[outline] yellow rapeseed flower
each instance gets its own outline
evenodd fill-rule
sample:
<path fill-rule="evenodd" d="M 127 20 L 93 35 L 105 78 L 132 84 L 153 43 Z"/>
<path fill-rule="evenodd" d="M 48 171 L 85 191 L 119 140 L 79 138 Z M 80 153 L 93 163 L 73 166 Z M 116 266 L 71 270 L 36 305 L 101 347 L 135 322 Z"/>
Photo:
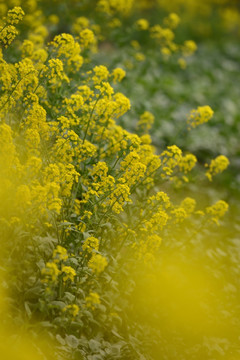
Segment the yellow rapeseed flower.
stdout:
<path fill-rule="evenodd" d="M 87 307 L 92 309 L 93 310 L 95 309 L 96 305 L 100 304 L 101 303 L 99 294 L 98 294 L 95 292 L 90 292 L 88 296 L 87 295 L 85 299 L 86 305 Z"/>
<path fill-rule="evenodd" d="M 100 254 L 96 254 L 94 253 L 88 263 L 88 267 L 95 273 L 99 274 L 104 271 L 104 270 L 108 264 L 106 257 L 105 257 Z"/>
<path fill-rule="evenodd" d="M 210 215 L 212 221 L 216 223 L 217 224 L 219 224 L 219 219 L 224 216 L 227 211 L 228 211 L 229 205 L 224 201 L 222 200 L 220 200 L 211 206 L 206 208 L 206 213 Z"/>
<path fill-rule="evenodd" d="M 92 236 L 90 237 L 88 237 L 84 242 L 82 246 L 83 251 L 88 251 L 86 252 L 91 253 L 94 251 L 92 250 L 98 251 L 99 247 L 99 240 L 96 238 Z"/>
<path fill-rule="evenodd" d="M 212 181 L 212 177 L 224 171 L 229 165 L 229 161 L 227 157 L 223 155 L 221 155 L 213 159 L 212 159 L 209 165 L 205 163 L 205 167 L 209 168 L 208 169 L 206 173 L 207 178 L 211 181 Z"/>
<path fill-rule="evenodd" d="M 68 279 L 69 280 L 73 282 L 74 280 L 75 275 L 76 277 L 76 271 L 70 266 L 63 266 L 61 270 L 62 270 L 62 273 L 66 274 L 63 276 L 63 280 L 65 283 Z"/>
<path fill-rule="evenodd" d="M 142 18 L 140 20 L 139 18 L 136 22 L 136 25 L 139 30 L 147 30 L 149 27 L 149 23 L 146 19 Z"/>
<path fill-rule="evenodd" d="M 202 124 L 207 122 L 212 118 L 214 113 L 210 106 L 206 105 L 207 106 L 200 106 L 196 109 L 191 110 L 191 111 L 188 117 L 187 122 L 189 124 L 190 128 L 194 128 Z"/>
<path fill-rule="evenodd" d="M 112 72 L 113 80 L 116 84 L 116 82 L 121 82 L 124 77 L 126 76 L 126 72 L 121 68 L 115 68 Z"/>

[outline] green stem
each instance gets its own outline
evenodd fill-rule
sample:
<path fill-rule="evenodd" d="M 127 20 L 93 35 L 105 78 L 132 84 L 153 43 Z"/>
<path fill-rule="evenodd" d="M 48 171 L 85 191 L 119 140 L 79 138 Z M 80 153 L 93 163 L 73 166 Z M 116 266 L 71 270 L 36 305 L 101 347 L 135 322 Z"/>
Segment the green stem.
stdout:
<path fill-rule="evenodd" d="M 90 116 L 88 121 L 87 126 L 83 139 L 83 144 L 84 144 L 87 134 L 90 124 L 93 114 L 94 110 L 95 110 L 96 106 L 102 95 L 103 94 L 99 94 L 99 95 L 95 102 L 91 111 Z"/>

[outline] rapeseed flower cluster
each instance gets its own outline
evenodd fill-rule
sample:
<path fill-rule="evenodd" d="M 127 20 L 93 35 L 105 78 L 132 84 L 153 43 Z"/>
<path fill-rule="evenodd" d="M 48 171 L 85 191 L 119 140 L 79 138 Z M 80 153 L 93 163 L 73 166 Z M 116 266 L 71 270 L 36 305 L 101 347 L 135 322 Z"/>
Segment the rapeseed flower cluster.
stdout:
<path fill-rule="evenodd" d="M 93 254 L 91 258 L 88 263 L 88 266 L 94 273 L 99 274 L 104 271 L 108 263 L 106 258 L 100 254 Z"/>
<path fill-rule="evenodd" d="M 91 309 L 94 310 L 98 304 L 99 305 L 101 303 L 100 299 L 99 294 L 98 294 L 94 292 L 90 292 L 88 296 L 87 295 L 85 300 L 86 302 L 86 307 Z"/>
<path fill-rule="evenodd" d="M 205 165 L 208 169 L 206 173 L 207 178 L 211 181 L 212 181 L 212 177 L 224 171 L 229 165 L 229 161 L 227 157 L 223 155 L 221 155 L 213 159 L 212 159 L 209 165 L 207 164 Z"/>
<path fill-rule="evenodd" d="M 73 282 L 76 275 L 76 271 L 70 266 L 64 265 L 67 264 L 68 256 L 67 250 L 61 246 L 58 245 L 56 249 L 53 252 L 51 261 L 47 262 L 46 266 L 42 268 L 41 272 L 43 276 L 42 282 L 47 284 L 48 286 L 51 285 L 56 285 L 59 275 L 63 280 L 63 282 L 67 282 L 69 279 L 72 283 Z"/>
<path fill-rule="evenodd" d="M 223 217 L 228 210 L 228 205 L 225 201 L 221 200 L 220 200 L 211 206 L 206 208 L 206 211 L 209 216 L 211 221 L 217 223 L 215 224 L 219 224 L 219 219 Z"/>
<path fill-rule="evenodd" d="M 0 42 L 5 48 L 9 46 L 18 34 L 18 32 L 15 26 L 13 25 L 17 25 L 23 18 L 24 14 L 24 12 L 21 7 L 16 6 L 8 11 L 5 18 L 3 18 L 3 24 L 0 28 Z"/>
<path fill-rule="evenodd" d="M 90 253 L 94 250 L 98 251 L 99 247 L 99 240 L 96 238 L 92 236 L 90 237 L 88 237 L 84 242 L 82 246 L 82 248 L 85 252 L 85 250 Z"/>
<path fill-rule="evenodd" d="M 62 311 L 67 313 L 69 315 L 73 317 L 71 318 L 75 318 L 78 315 L 80 310 L 78 305 L 74 304 L 70 304 L 72 305 L 68 305 L 64 307 Z"/>
<path fill-rule="evenodd" d="M 202 124 L 207 122 L 212 118 L 214 113 L 210 106 L 206 105 L 207 106 L 200 106 L 196 109 L 191 110 L 190 114 L 189 114 L 187 122 L 188 122 L 189 126 L 189 128 L 194 128 Z"/>

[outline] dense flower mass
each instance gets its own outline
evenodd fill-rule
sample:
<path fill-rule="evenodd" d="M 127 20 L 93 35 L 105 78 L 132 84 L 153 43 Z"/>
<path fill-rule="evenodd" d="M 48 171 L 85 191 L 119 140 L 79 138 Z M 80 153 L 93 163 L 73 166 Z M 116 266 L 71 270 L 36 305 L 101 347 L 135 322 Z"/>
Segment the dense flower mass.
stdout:
<path fill-rule="evenodd" d="M 187 183 L 200 176 L 196 155 L 181 150 L 176 144 L 170 144 L 166 147 L 152 145 L 151 130 L 156 117 L 144 106 L 138 107 L 134 125 L 127 129 L 123 124 L 129 112 L 137 110 L 123 91 L 125 82 L 136 61 L 143 64 L 148 54 L 141 42 L 141 35 L 146 38 L 166 61 L 171 56 L 185 67 L 187 58 L 197 50 L 195 42 L 187 39 L 182 45 L 175 42 L 175 31 L 181 20 L 175 11 L 166 16 L 160 25 L 142 17 L 135 19 L 126 32 L 128 54 L 125 61 L 101 64 L 96 55 L 98 50 L 109 46 L 107 35 L 110 28 L 114 31 L 128 20 L 134 10 L 149 7 L 148 1 L 105 0 L 89 1 L 90 5 L 95 4 L 92 17 L 74 16 L 71 26 L 51 10 L 59 6 L 64 11 L 65 2 L 58 1 L 48 4 L 50 10 L 44 13 L 45 1 L 16 1 L 19 6 L 9 9 L 10 1 L 0 5 L 0 12 L 3 16 L 0 29 L 0 128 L 0 218 L 2 251 L 7 260 L 4 270 L 12 280 L 6 287 L 11 298 L 11 315 L 24 329 L 30 327 L 34 338 L 43 332 L 57 341 L 55 357 L 61 359 L 75 358 L 98 359 L 144 359 L 139 344 L 142 336 L 137 324 L 127 325 L 128 295 L 121 293 L 122 280 L 128 289 L 134 287 L 130 267 L 139 264 L 150 267 L 158 261 L 162 247 L 170 248 L 179 243 L 180 236 L 190 243 L 191 237 L 218 222 L 228 210 L 228 204 L 223 199 L 203 210 L 197 200 L 180 192 L 181 187 L 188 192 Z M 209 121 L 214 114 L 210 106 L 200 106 L 189 114 L 188 127 L 193 128 Z M 228 159 L 221 154 L 207 165 L 206 175 L 209 180 L 229 166 Z M 74 9 L 80 6 L 83 16 L 89 9 L 85 2 L 70 1 Z M 181 200 L 173 198 L 175 189 L 179 191 Z M 20 28 L 24 39 L 16 38 Z M 39 323 L 39 329 L 35 330 L 34 320 Z M 136 349 L 130 343 L 132 338 L 136 344 Z M 97 22 L 103 18 L 102 27 Z M 123 37 L 118 41 L 124 43 Z"/>

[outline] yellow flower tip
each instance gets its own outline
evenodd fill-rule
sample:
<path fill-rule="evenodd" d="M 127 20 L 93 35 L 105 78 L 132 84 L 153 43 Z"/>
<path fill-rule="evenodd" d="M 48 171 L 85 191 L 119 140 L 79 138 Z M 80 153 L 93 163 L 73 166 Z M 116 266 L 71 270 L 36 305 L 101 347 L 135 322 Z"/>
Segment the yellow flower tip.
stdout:
<path fill-rule="evenodd" d="M 149 134 L 145 134 L 140 137 L 142 145 L 143 144 L 144 146 L 144 144 L 147 145 L 151 145 L 152 141 L 152 139 L 150 135 Z"/>
<path fill-rule="evenodd" d="M 229 206 L 225 201 L 221 200 L 220 200 L 211 206 L 206 208 L 206 213 L 210 216 L 210 220 L 218 224 L 219 223 L 219 219 L 223 217 L 228 210 Z"/>
<path fill-rule="evenodd" d="M 140 52 L 137 52 L 134 57 L 135 57 L 135 58 L 138 62 L 142 62 L 145 61 L 146 58 L 144 54 Z"/>
<path fill-rule="evenodd" d="M 163 56 L 165 56 L 166 59 L 168 59 L 172 52 L 171 51 L 168 47 L 165 46 L 161 48 L 161 52 Z"/>
<path fill-rule="evenodd" d="M 197 49 L 197 46 L 195 42 L 191 40 L 186 40 L 183 45 L 182 50 L 183 55 L 187 57 L 187 56 L 191 56 Z"/>
<path fill-rule="evenodd" d="M 126 72 L 121 68 L 115 68 L 112 73 L 112 75 L 114 83 L 119 82 L 121 82 L 126 75 Z"/>
<path fill-rule="evenodd" d="M 103 81 L 108 79 L 109 75 L 109 72 L 106 66 L 102 65 L 98 65 L 100 66 L 95 66 L 93 69 L 94 74 L 92 78 L 95 84 L 99 84 Z"/>
<path fill-rule="evenodd" d="M 12 9 L 8 11 L 6 19 L 7 24 L 14 25 L 19 23 L 23 18 L 25 14 L 21 7 L 17 6 Z"/>
<path fill-rule="evenodd" d="M 51 282 L 55 282 L 57 279 L 60 273 L 60 270 L 59 270 L 57 265 L 53 262 L 47 262 L 45 268 L 43 268 L 41 272 L 44 277 L 45 275 L 45 279 L 43 279 L 43 282 L 46 283 Z"/>
<path fill-rule="evenodd" d="M 183 58 L 179 58 L 178 61 L 178 63 L 181 69 L 185 70 L 187 66 L 187 63 L 185 59 Z"/>
<path fill-rule="evenodd" d="M 53 14 L 49 16 L 48 19 L 51 24 L 56 25 L 60 22 L 58 21 L 60 21 L 58 16 L 54 14 Z"/>
<path fill-rule="evenodd" d="M 130 43 L 132 47 L 136 50 L 140 50 L 141 47 L 138 41 L 134 40 L 133 39 Z"/>
<path fill-rule="evenodd" d="M 197 159 L 195 155 L 191 154 L 188 154 L 184 156 L 180 159 L 179 167 L 180 171 L 181 171 L 185 174 L 191 171 L 195 166 L 197 162 Z"/>
<path fill-rule="evenodd" d="M 101 302 L 99 294 L 95 292 L 90 292 L 88 296 L 87 295 L 85 299 L 86 305 L 86 307 L 91 308 L 93 310 L 95 309 L 96 305 L 102 304 L 101 303 Z"/>
<path fill-rule="evenodd" d="M 217 174 L 221 173 L 225 170 L 226 170 L 230 163 L 227 157 L 223 155 L 220 155 L 214 159 L 212 159 L 209 165 L 205 163 L 205 167 L 209 168 L 208 169 L 205 174 L 209 181 L 212 181 L 213 176 L 217 175 Z"/>
<path fill-rule="evenodd" d="M 213 117 L 214 113 L 210 106 L 206 105 L 204 106 L 200 106 L 196 109 L 191 110 L 191 111 L 188 117 L 187 122 L 190 127 L 190 128 L 194 128 L 202 124 L 207 122 Z"/>
<path fill-rule="evenodd" d="M 147 111 L 146 111 L 142 114 L 141 114 L 140 118 L 137 124 L 137 128 L 142 132 L 147 133 L 151 128 L 153 124 L 155 119 L 154 115 L 151 112 Z"/>
<path fill-rule="evenodd" d="M 74 304 L 72 304 L 65 306 L 62 310 L 62 312 L 65 312 L 72 316 L 74 318 L 78 315 L 80 310 L 78 305 Z"/>
<path fill-rule="evenodd" d="M 173 29 L 174 29 L 179 25 L 180 21 L 180 17 L 175 13 L 170 13 L 164 20 L 164 25 L 165 25 L 170 28 Z"/>
<path fill-rule="evenodd" d="M 18 34 L 18 32 L 14 25 L 9 25 L 5 27 L 0 27 L 0 44 L 6 48 L 9 46 Z"/>
<path fill-rule="evenodd" d="M 96 39 L 95 40 L 95 36 L 92 30 L 88 29 L 85 29 L 80 32 L 80 43 L 86 48 L 95 43 Z"/>
<path fill-rule="evenodd" d="M 59 245 L 58 245 L 56 249 L 53 252 L 53 258 L 55 262 L 58 262 L 63 261 L 68 259 L 68 257 L 67 250 L 63 247 Z"/>
<path fill-rule="evenodd" d="M 83 251 L 88 251 L 86 252 L 91 253 L 95 250 L 96 251 L 98 251 L 99 247 L 99 240 L 96 238 L 92 236 L 90 237 L 88 237 L 84 242 L 82 246 Z"/>
<path fill-rule="evenodd" d="M 149 27 L 149 23 L 146 19 L 142 18 L 140 19 L 138 19 L 135 24 L 136 24 L 137 29 L 140 30 L 147 30 Z"/>
<path fill-rule="evenodd" d="M 63 281 L 66 282 L 68 280 L 70 280 L 72 283 L 74 280 L 75 275 L 76 277 L 76 271 L 70 266 L 63 266 L 62 269 L 62 273 L 66 274 L 63 277 Z"/>
<path fill-rule="evenodd" d="M 108 262 L 106 258 L 100 254 L 93 253 L 92 257 L 89 261 L 88 263 L 88 267 L 95 273 L 99 274 L 104 271 L 104 270 L 108 264 Z"/>

